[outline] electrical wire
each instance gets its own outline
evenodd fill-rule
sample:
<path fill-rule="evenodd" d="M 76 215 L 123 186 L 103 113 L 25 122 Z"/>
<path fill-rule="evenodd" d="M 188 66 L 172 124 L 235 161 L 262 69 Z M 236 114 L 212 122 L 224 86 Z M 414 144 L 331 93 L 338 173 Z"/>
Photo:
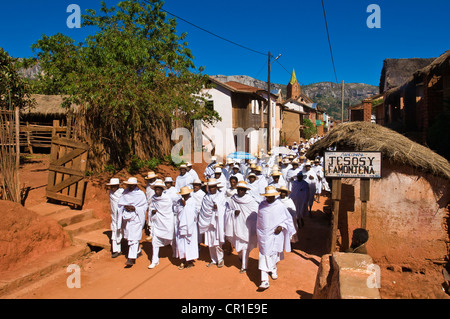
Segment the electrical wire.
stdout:
<path fill-rule="evenodd" d="M 267 53 L 262 52 L 248 47 L 240 44 L 228 39 L 223 37 L 203 28 L 176 15 L 162 8 L 160 8 L 160 10 L 188 24 L 205 32 L 220 39 L 247 50 L 258 54 L 267 56 Z M 149 4 L 152 4 L 145 0 L 143 0 Z"/>
<path fill-rule="evenodd" d="M 332 47 L 330 39 L 329 31 L 328 26 L 326 14 L 324 2 L 325 1 L 321 0 L 322 4 L 323 11 L 325 23 L 328 40 L 328 42 L 330 50 L 331 57 L 334 74 L 336 81 L 337 84 L 338 82 L 338 80 L 335 65 L 333 54 Z"/>

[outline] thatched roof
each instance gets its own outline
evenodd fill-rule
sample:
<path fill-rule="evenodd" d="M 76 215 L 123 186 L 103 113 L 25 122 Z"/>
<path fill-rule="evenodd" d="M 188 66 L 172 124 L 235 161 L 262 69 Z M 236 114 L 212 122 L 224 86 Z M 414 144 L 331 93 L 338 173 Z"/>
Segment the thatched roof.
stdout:
<path fill-rule="evenodd" d="M 332 129 L 327 136 L 313 145 L 305 155 L 309 158 L 313 158 L 318 155 L 322 155 L 330 146 L 336 146 L 338 151 L 381 151 L 383 158 L 390 160 L 392 162 L 413 167 L 450 180 L 450 163 L 444 158 L 426 147 L 416 143 L 402 135 L 385 127 L 375 124 L 367 122 L 351 122 L 341 124 Z"/>
<path fill-rule="evenodd" d="M 31 108 L 21 111 L 21 115 L 33 115 L 50 116 L 57 117 L 66 116 L 69 111 L 61 106 L 63 100 L 63 96 L 59 95 L 50 95 L 32 94 L 31 97 L 36 101 L 35 105 Z"/>
<path fill-rule="evenodd" d="M 429 65 L 436 59 L 434 58 L 411 58 L 409 59 L 384 59 L 383 66 L 380 81 L 380 93 L 383 93 L 393 88 L 403 85 L 416 71 L 421 69 Z"/>

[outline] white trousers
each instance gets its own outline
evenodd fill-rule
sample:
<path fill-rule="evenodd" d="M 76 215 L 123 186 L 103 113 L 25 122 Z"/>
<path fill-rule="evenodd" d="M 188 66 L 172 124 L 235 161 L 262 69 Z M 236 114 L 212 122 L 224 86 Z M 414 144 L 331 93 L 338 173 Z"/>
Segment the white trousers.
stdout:
<path fill-rule="evenodd" d="M 247 269 L 249 256 L 250 252 L 250 250 L 248 249 L 242 249 L 242 250 L 238 252 L 238 254 L 242 261 L 241 269 Z"/>
<path fill-rule="evenodd" d="M 128 258 L 131 259 L 136 259 L 138 254 L 141 252 L 140 245 L 138 240 L 128 240 L 129 249 L 128 254 Z"/>
<path fill-rule="evenodd" d="M 152 240 L 152 263 L 155 264 L 159 262 L 159 253 L 160 247 L 163 247 L 169 245 L 173 245 L 173 241 L 171 240 L 163 239 L 156 236 L 154 236 Z M 173 251 L 173 246 L 172 249 Z"/>
<path fill-rule="evenodd" d="M 122 231 L 120 230 L 112 230 L 111 236 L 112 252 L 112 253 L 116 253 L 116 252 L 120 253 L 121 251 L 121 241 L 123 236 L 122 235 Z"/>
<path fill-rule="evenodd" d="M 221 247 L 219 246 L 211 246 L 213 247 L 209 247 L 210 257 L 213 263 L 217 264 L 221 261 L 222 261 L 224 257 L 224 253 Z"/>

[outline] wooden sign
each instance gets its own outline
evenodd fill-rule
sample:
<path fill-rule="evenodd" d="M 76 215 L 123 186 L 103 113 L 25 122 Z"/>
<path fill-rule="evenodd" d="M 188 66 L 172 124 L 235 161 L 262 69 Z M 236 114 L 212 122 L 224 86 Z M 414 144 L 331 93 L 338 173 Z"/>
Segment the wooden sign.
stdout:
<path fill-rule="evenodd" d="M 377 179 L 382 177 L 381 166 L 382 159 L 381 152 L 359 152 L 351 151 L 349 152 L 325 152 L 324 157 L 324 167 L 325 177 L 334 178 L 354 178 Z"/>

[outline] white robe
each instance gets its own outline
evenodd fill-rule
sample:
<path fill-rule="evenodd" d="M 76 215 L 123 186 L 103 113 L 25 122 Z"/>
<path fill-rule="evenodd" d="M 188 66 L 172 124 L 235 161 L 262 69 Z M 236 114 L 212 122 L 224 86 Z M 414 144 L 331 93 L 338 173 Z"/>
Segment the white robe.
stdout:
<path fill-rule="evenodd" d="M 147 199 L 145 193 L 136 187 L 133 191 L 126 189 L 124 191 L 118 202 L 118 222 L 117 227 L 121 228 L 122 226 L 124 232 L 123 237 L 129 241 L 139 241 L 142 237 L 142 232 L 145 222 L 145 218 L 148 207 Z M 135 212 L 127 212 L 123 206 L 130 205 L 135 207 Z"/>
<path fill-rule="evenodd" d="M 293 224 L 292 217 L 288 210 L 280 200 L 276 199 L 273 203 L 269 203 L 265 199 L 259 206 L 257 217 L 257 233 L 259 250 L 261 255 L 266 256 L 270 256 L 278 254 L 284 251 L 289 252 L 291 251 L 290 240 L 291 236 L 295 233 L 295 228 Z M 278 234 L 273 233 L 278 226 L 282 226 L 282 231 Z"/>
<path fill-rule="evenodd" d="M 308 206 L 310 195 L 309 184 L 305 180 L 299 181 L 298 180 L 293 182 L 292 186 L 292 190 L 289 196 L 293 201 L 295 205 L 296 209 L 296 214 L 297 218 L 303 218 L 308 210 Z"/>
<path fill-rule="evenodd" d="M 281 196 L 279 199 L 285 206 L 291 215 L 293 220 L 293 224 L 295 229 L 295 234 L 292 236 L 291 241 L 291 242 L 295 242 L 294 243 L 298 241 L 297 230 L 298 232 L 297 215 L 296 207 L 292 199 L 288 197 L 283 198 L 282 200 Z"/>
<path fill-rule="evenodd" d="M 225 204 L 226 200 L 225 197 L 224 192 L 217 191 L 216 194 L 206 194 L 203 199 L 202 204 L 198 218 L 198 223 L 200 235 L 204 233 L 205 240 L 205 244 L 209 247 L 220 246 L 225 242 Z M 216 204 L 217 210 L 213 209 L 214 203 Z"/>
<path fill-rule="evenodd" d="M 235 248 L 237 252 L 241 252 L 243 250 L 247 250 L 251 251 L 252 249 L 257 247 L 256 225 L 256 221 L 258 208 L 258 204 L 252 196 L 246 193 L 242 198 L 235 194 L 231 198 L 227 206 L 226 215 L 225 234 L 228 239 Z M 234 215 L 236 210 L 240 211 L 238 216 Z"/>
<path fill-rule="evenodd" d="M 193 179 L 194 180 L 199 179 L 199 177 L 197 173 L 194 169 L 191 168 L 189 171 L 186 172 L 191 175 Z"/>
<path fill-rule="evenodd" d="M 197 218 L 195 198 L 189 197 L 184 206 L 181 204 L 181 200 L 180 198 L 174 208 L 176 216 L 176 257 L 188 261 L 199 258 L 198 239 Z"/>
<path fill-rule="evenodd" d="M 214 165 L 217 163 L 215 162 L 209 164 L 207 164 L 209 165 L 205 168 L 204 175 L 207 180 L 212 177 L 214 177 L 214 169 L 215 171 Z"/>
<path fill-rule="evenodd" d="M 191 192 L 191 198 L 195 201 L 196 209 L 196 213 L 198 217 L 198 214 L 202 205 L 203 197 L 207 194 L 201 189 L 200 189 L 196 192 Z"/>
<path fill-rule="evenodd" d="M 152 223 L 153 239 L 159 247 L 166 246 L 162 243 L 167 244 L 167 241 L 170 241 L 174 239 L 174 216 L 172 208 L 173 204 L 172 200 L 169 195 L 164 193 L 160 196 L 156 196 L 156 193 L 152 198 L 152 202 L 149 210 L 150 218 Z M 151 214 L 153 210 L 157 210 L 155 214 Z M 157 244 L 161 241 L 161 245 Z"/>
<path fill-rule="evenodd" d="M 183 175 L 180 174 L 176 179 L 175 184 L 176 191 L 179 193 L 181 188 L 186 186 L 192 189 L 192 184 L 191 184 L 194 180 L 192 176 L 192 175 L 187 172 Z"/>
<path fill-rule="evenodd" d="M 291 192 L 292 188 L 292 185 L 293 181 L 297 179 L 297 175 L 300 171 L 301 172 L 300 168 L 295 168 L 297 169 L 291 168 L 286 172 L 286 177 L 287 187 Z"/>
<path fill-rule="evenodd" d="M 314 196 L 316 192 L 317 178 L 315 171 L 314 171 L 311 169 L 307 170 L 305 170 L 303 174 L 305 175 L 304 180 L 308 183 L 309 187 L 309 200 L 308 205 L 311 206 L 313 205 L 314 200 Z"/>
<path fill-rule="evenodd" d="M 122 237 L 122 231 L 121 227 L 118 227 L 119 222 L 118 218 L 119 214 L 118 202 L 124 191 L 124 189 L 123 188 L 119 188 L 114 192 L 110 190 L 109 192 L 110 202 L 111 218 L 111 222 L 110 226 L 112 233 L 111 241 L 112 240 L 113 240 L 118 244 L 120 244 Z"/>

